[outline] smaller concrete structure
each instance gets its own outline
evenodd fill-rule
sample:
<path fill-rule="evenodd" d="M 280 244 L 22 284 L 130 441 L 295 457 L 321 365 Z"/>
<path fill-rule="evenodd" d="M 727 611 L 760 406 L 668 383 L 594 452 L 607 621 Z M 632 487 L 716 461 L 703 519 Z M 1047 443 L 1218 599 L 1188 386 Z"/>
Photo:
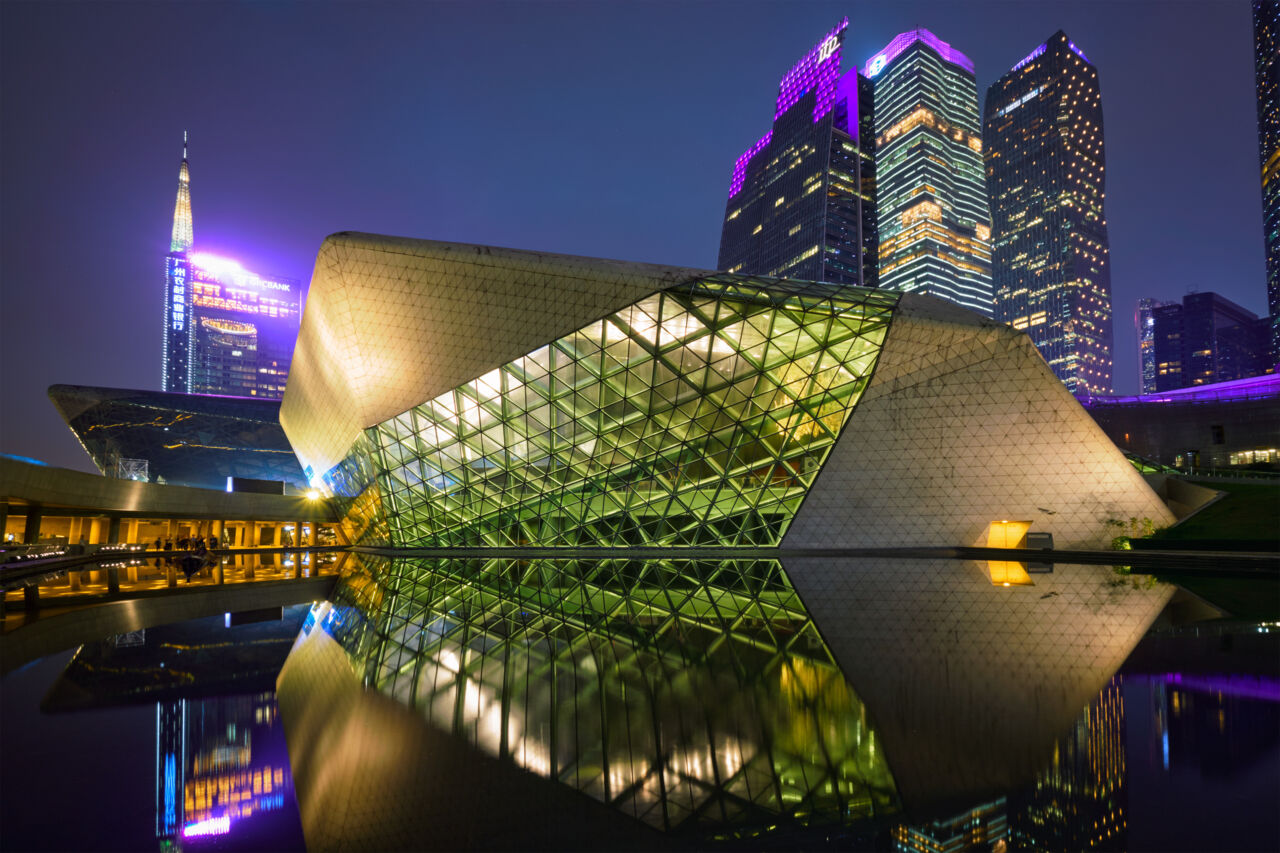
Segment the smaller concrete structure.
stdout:
<path fill-rule="evenodd" d="M 1268 465 L 1280 471 L 1280 375 L 1270 375 L 1138 396 L 1100 396 L 1081 400 L 1086 409 L 1111 440 L 1122 449 L 1161 464 L 1184 469 L 1200 469 Z"/>

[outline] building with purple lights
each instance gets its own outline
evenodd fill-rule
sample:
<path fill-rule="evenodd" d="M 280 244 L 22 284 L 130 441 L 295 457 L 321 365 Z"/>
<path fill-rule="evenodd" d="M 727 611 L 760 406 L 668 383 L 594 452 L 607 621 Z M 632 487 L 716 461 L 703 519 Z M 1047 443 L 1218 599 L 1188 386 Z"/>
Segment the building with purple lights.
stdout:
<path fill-rule="evenodd" d="M 301 316 L 301 295 L 298 281 L 261 276 L 246 270 L 238 262 L 192 251 L 194 244 L 188 161 L 185 136 L 170 251 L 165 262 L 164 343 L 162 370 L 164 391 L 276 399 L 282 399 Z"/>
<path fill-rule="evenodd" d="M 981 133 L 973 63 L 966 56 L 927 30 L 917 29 L 900 34 L 866 62 L 864 73 L 874 83 L 877 216 L 879 243 L 878 286 L 936 296 L 992 316 L 990 218 L 983 170 Z"/>
<path fill-rule="evenodd" d="M 1059 30 L 990 86 L 986 97 L 983 130 L 987 184 L 992 216 L 992 273 L 996 318 L 1026 332 L 1057 375 L 1074 394 L 1108 394 L 1113 384 L 1113 340 L 1109 247 L 1105 210 L 1105 154 L 1099 74 L 1082 51 Z"/>
<path fill-rule="evenodd" d="M 780 81 L 772 128 L 734 162 L 717 267 L 730 272 L 875 287 L 877 279 L 877 248 L 873 108 L 870 82 L 854 69 L 841 74 L 841 50 L 848 22 L 845 18 L 809 51 Z"/>
<path fill-rule="evenodd" d="M 1080 398 L 1087 411 L 1113 442 L 1123 450 L 1162 464 L 1182 468 L 1216 468 L 1241 466 L 1280 468 L 1280 376 L 1272 374 L 1238 380 L 1137 396 L 1104 396 Z"/>

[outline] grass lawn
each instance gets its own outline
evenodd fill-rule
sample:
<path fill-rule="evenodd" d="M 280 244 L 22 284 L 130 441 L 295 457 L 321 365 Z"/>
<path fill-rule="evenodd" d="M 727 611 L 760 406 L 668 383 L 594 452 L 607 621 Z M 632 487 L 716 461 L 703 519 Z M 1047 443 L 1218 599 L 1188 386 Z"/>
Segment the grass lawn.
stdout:
<path fill-rule="evenodd" d="M 1175 526 L 1156 533 L 1154 538 L 1180 540 L 1211 539 L 1280 540 L 1280 483 L 1244 482 L 1199 482 L 1203 486 L 1227 493 L 1227 496 Z"/>

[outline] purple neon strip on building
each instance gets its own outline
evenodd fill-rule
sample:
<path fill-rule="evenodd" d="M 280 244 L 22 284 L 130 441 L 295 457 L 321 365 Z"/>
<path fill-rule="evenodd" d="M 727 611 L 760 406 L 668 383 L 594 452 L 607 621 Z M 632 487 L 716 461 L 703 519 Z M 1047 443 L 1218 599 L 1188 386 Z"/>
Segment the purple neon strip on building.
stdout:
<path fill-rule="evenodd" d="M 899 34 L 882 50 L 866 62 L 864 73 L 867 77 L 873 77 L 880 73 L 885 67 L 915 43 L 919 41 L 936 51 L 942 59 L 969 72 L 974 74 L 974 63 L 965 55 L 926 29 L 921 28 Z"/>
<path fill-rule="evenodd" d="M 735 161 L 729 197 L 733 196 L 740 192 L 745 181 L 746 171 L 751 160 L 767 146 L 772 138 L 772 129 L 759 140 L 749 148 Z"/>
<path fill-rule="evenodd" d="M 794 105 L 811 90 L 816 92 L 816 101 L 813 114 L 815 124 L 830 111 L 835 101 L 836 86 L 840 76 L 841 57 L 840 53 L 843 40 L 843 34 L 849 25 L 847 16 L 802 58 L 781 80 L 775 107 L 775 120 Z"/>

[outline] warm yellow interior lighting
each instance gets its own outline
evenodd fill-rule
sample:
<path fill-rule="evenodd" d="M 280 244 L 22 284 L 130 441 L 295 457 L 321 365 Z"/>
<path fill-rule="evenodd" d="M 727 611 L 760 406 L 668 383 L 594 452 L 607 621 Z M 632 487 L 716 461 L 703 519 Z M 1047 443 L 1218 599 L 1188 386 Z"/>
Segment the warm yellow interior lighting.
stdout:
<path fill-rule="evenodd" d="M 1031 525 L 1030 521 L 999 520 L 990 522 L 987 539 L 987 548 L 1024 548 L 1027 531 Z M 988 561 L 988 570 L 993 585 L 1009 586 L 1014 585 L 1031 585 L 1034 583 L 1026 571 L 1025 563 L 1018 561 Z"/>

